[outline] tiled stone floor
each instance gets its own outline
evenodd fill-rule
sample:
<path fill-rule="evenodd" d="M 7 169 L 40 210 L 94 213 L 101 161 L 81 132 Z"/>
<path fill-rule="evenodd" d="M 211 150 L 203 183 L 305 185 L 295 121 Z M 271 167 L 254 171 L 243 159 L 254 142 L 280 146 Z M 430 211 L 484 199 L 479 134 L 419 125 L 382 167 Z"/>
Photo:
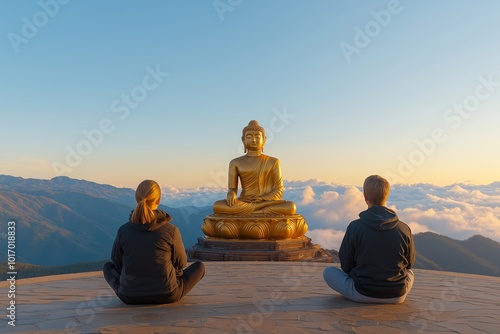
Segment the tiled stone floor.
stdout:
<path fill-rule="evenodd" d="M 334 264 L 297 262 L 206 262 L 206 276 L 180 303 L 168 305 L 129 306 L 122 303 L 107 285 L 100 272 L 50 276 L 20 280 L 16 281 L 16 327 L 11 327 L 6 320 L 0 323 L 0 333 L 244 333 L 384 333 L 500 333 L 500 277 L 483 276 L 423 270 L 415 270 L 416 279 L 414 286 L 405 303 L 398 305 L 378 305 L 353 303 L 329 289 L 322 279 L 323 268 Z M 3 307 L 5 313 L 7 298 L 7 282 L 1 282 Z"/>

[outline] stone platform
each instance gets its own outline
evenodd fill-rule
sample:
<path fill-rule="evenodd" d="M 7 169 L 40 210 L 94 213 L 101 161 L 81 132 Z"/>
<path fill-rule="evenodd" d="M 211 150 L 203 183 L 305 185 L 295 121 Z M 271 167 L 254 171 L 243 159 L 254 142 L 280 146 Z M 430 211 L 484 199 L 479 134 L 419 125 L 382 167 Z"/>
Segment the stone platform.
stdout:
<path fill-rule="evenodd" d="M 303 236 L 293 239 L 267 240 L 261 240 L 245 239 L 241 240 L 235 239 L 225 239 L 209 237 L 204 237 L 198 238 L 198 243 L 186 251 L 190 259 L 210 261 L 298 261 L 311 260 L 316 261 L 331 262 L 332 258 L 327 255 L 318 245 L 312 243 L 310 238 Z"/>
<path fill-rule="evenodd" d="M 208 334 L 245 333 L 301 334 L 340 333 L 388 334 L 461 333 L 473 334 L 499 333 L 500 323 L 500 277 L 495 277 L 415 269 L 415 285 L 406 301 L 399 305 L 384 305 L 362 304 L 351 302 L 329 288 L 322 278 L 323 268 L 335 264 L 299 262 L 206 262 L 206 276 L 191 292 L 178 303 L 167 305 L 154 305 L 132 306 L 123 304 L 108 286 L 100 272 L 61 275 L 17 280 L 16 285 L 16 327 L 9 326 L 6 316 L 8 282 L 0 282 L 0 302 L 4 311 L 0 325 L 0 333 L 134 333 L 147 334 L 151 333 Z"/>

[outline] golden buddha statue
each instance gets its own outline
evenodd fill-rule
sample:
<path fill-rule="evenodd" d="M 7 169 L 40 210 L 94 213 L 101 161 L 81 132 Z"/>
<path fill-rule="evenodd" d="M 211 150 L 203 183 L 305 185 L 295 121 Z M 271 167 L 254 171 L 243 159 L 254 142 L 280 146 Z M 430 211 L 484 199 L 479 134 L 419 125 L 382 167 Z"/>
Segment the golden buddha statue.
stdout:
<path fill-rule="evenodd" d="M 284 191 L 282 180 L 280 164 L 278 159 L 263 154 L 263 148 L 266 140 L 265 131 L 257 122 L 253 120 L 242 131 L 242 139 L 245 149 L 246 155 L 234 159 L 229 163 L 228 182 L 228 188 L 227 199 L 215 202 L 213 206 L 214 213 L 229 214 L 249 214 L 254 213 L 285 214 L 295 214 L 296 208 L 293 202 L 282 200 L 282 195 Z M 237 199 L 238 181 L 241 181 L 242 191 Z"/>
<path fill-rule="evenodd" d="M 228 192 L 225 200 L 216 201 L 213 206 L 214 215 L 207 216 L 202 225 L 202 229 L 205 234 L 212 237 L 261 239 L 266 238 L 293 238 L 301 236 L 307 231 L 307 225 L 302 216 L 296 214 L 296 208 L 295 203 L 281 199 L 284 191 L 279 159 L 262 154 L 266 138 L 264 129 L 257 121 L 253 120 L 242 131 L 242 139 L 246 154 L 232 160 L 229 165 L 228 178 Z M 238 186 L 240 181 L 242 190 L 240 196 L 237 198 Z"/>

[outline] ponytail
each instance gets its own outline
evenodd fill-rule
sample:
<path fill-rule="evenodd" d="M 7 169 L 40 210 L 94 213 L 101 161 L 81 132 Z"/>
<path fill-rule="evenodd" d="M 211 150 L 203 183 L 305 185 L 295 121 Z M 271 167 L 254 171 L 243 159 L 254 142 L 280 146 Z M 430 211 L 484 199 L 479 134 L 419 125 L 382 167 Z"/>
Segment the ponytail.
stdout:
<path fill-rule="evenodd" d="M 159 185 L 154 181 L 150 180 L 146 180 L 141 182 L 137 188 L 135 195 L 137 203 L 136 207 L 132 213 L 131 218 L 131 222 L 139 224 L 143 224 L 154 221 L 156 217 L 154 210 L 159 202 L 161 195 L 161 191 Z"/>

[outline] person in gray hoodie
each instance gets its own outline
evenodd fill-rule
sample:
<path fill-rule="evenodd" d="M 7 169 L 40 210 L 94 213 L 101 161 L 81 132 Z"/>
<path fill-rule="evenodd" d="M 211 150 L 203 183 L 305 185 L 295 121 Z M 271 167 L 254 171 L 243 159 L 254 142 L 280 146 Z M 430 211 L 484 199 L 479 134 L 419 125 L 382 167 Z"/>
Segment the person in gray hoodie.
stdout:
<path fill-rule="evenodd" d="M 179 229 L 169 222 L 173 219 L 167 213 L 157 208 L 160 203 L 161 193 L 160 187 L 155 181 L 145 180 L 139 184 L 135 194 L 137 204 L 128 221 L 120 227 L 113 245 L 111 256 L 111 262 L 106 262 L 103 268 L 104 277 L 119 298 L 126 304 L 163 304 L 177 302 L 187 294 L 203 277 L 205 273 L 205 268 L 203 262 L 195 262 L 187 267 L 187 257 Z"/>
<path fill-rule="evenodd" d="M 390 189 L 389 182 L 380 176 L 374 175 L 367 177 L 363 185 L 363 193 L 368 209 L 359 214 L 359 219 L 352 221 L 347 228 L 339 250 L 340 267 L 328 267 L 324 269 L 323 278 L 330 288 L 338 292 L 351 301 L 369 303 L 381 303 L 398 304 L 404 302 L 413 285 L 414 279 L 413 267 L 416 254 L 412 234 L 409 226 L 401 221 L 395 212 L 385 206 Z"/>

